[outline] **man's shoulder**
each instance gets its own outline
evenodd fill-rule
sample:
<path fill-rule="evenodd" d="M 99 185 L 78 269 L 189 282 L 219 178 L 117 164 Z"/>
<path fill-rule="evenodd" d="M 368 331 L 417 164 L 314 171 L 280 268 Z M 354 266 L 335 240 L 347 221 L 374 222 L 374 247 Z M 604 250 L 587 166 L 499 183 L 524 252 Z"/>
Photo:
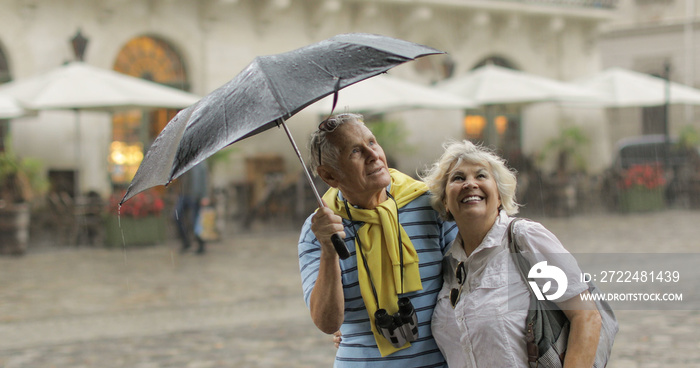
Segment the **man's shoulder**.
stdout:
<path fill-rule="evenodd" d="M 425 193 L 408 203 L 399 210 L 401 218 L 401 222 L 410 221 L 408 222 L 420 221 L 424 222 L 427 221 L 434 222 L 437 226 L 442 222 L 437 212 L 432 206 L 430 199 L 430 194 Z"/>
<path fill-rule="evenodd" d="M 404 206 L 407 207 L 430 207 L 425 209 L 427 210 L 433 210 L 432 206 L 430 202 L 430 194 L 429 192 L 425 192 L 409 202 Z"/>

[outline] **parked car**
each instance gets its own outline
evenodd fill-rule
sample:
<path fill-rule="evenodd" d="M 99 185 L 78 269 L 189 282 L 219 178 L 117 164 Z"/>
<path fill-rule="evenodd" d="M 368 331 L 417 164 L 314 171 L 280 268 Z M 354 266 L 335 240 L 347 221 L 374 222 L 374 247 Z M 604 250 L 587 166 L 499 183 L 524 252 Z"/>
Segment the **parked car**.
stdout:
<path fill-rule="evenodd" d="M 630 169 L 636 166 L 650 168 L 660 173 L 659 184 L 664 192 L 667 203 L 672 203 L 678 198 L 691 192 L 692 179 L 697 175 L 700 162 L 700 151 L 698 147 L 692 149 L 684 148 L 677 144 L 677 139 L 672 138 L 667 142 L 664 135 L 645 135 L 636 137 L 624 138 L 617 142 L 612 165 L 604 172 L 602 184 L 602 193 L 604 202 L 610 209 L 619 210 L 619 199 L 620 191 L 624 188 L 626 176 Z"/>

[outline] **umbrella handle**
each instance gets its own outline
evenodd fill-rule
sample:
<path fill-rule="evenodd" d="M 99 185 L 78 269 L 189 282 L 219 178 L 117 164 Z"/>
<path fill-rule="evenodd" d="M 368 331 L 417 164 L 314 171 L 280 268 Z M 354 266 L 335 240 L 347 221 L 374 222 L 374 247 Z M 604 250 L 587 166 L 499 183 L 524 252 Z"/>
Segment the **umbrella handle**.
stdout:
<path fill-rule="evenodd" d="M 338 254 L 340 259 L 345 259 L 349 258 L 350 254 L 345 243 L 338 233 L 331 235 L 331 240 L 335 249 Z"/>
<path fill-rule="evenodd" d="M 285 119 L 279 119 L 279 123 L 284 129 L 290 141 L 297 156 L 301 162 L 302 168 L 316 198 L 320 207 L 326 207 L 314 184 L 311 176 L 300 152 L 284 120 Z M 345 259 L 349 258 L 350 254 L 345 243 L 338 233 L 331 235 L 331 240 L 335 249 L 338 254 L 340 259 Z"/>

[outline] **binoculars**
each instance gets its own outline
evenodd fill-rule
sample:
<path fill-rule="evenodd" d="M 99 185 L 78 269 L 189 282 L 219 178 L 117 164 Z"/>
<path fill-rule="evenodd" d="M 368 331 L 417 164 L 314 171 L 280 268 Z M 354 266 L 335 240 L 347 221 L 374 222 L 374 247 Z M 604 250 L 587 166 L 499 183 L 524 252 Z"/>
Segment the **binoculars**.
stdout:
<path fill-rule="evenodd" d="M 413 342 L 418 338 L 417 315 L 409 298 L 403 297 L 398 300 L 399 311 L 393 315 L 389 315 L 385 309 L 378 309 L 375 313 L 375 324 L 378 331 L 396 348 L 400 348 L 408 342 Z"/>

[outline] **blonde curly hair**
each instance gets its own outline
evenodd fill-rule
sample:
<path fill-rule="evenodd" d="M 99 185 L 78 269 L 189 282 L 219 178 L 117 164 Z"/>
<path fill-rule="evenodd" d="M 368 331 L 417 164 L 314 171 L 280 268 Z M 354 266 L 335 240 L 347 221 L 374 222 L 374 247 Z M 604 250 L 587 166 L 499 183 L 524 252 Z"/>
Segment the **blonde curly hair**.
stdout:
<path fill-rule="evenodd" d="M 428 170 L 419 176 L 428 186 L 431 193 L 431 204 L 444 220 L 453 221 L 453 216 L 447 212 L 444 204 L 448 173 L 456 166 L 464 162 L 484 165 L 489 168 L 496 182 L 503 209 L 511 216 L 517 214 L 519 205 L 515 199 L 516 188 L 517 184 L 516 173 L 513 169 L 508 168 L 505 160 L 496 154 L 492 150 L 481 145 L 476 145 L 469 141 L 449 141 L 443 144 L 444 153 Z"/>

